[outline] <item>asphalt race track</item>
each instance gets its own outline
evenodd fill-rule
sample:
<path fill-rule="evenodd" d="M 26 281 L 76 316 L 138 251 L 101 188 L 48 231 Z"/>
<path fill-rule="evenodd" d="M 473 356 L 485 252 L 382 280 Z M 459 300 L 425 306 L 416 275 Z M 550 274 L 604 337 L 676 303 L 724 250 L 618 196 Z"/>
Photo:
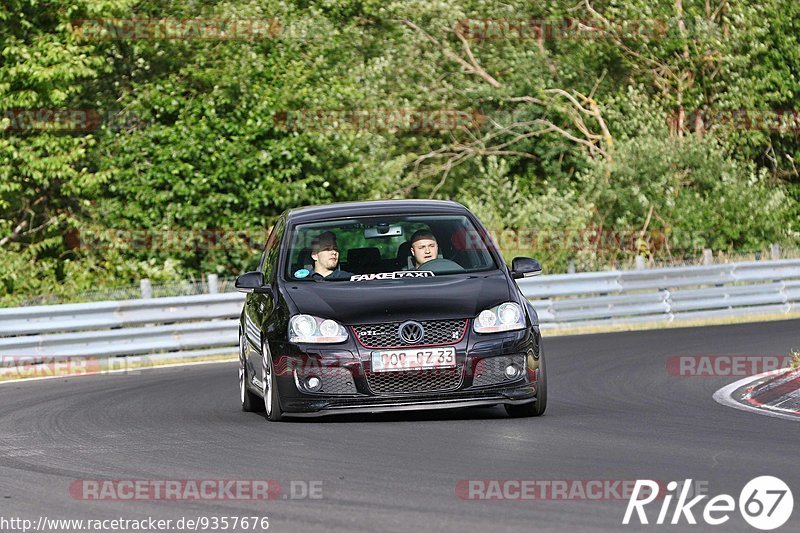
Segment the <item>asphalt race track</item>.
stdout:
<path fill-rule="evenodd" d="M 236 362 L 142 371 L 136 374 L 57 379 L 0 385 L 0 517 L 169 519 L 206 516 L 269 516 L 270 531 L 626 531 L 754 531 L 735 510 L 726 524 L 714 527 L 702 523 L 702 503 L 693 509 L 701 525 L 649 526 L 621 524 L 628 500 L 485 501 L 460 499 L 455 490 L 459 480 L 695 480 L 706 483 L 709 495 L 730 494 L 737 500 L 746 481 L 761 475 L 775 475 L 787 483 L 800 502 L 800 467 L 797 456 L 800 424 L 725 407 L 712 400 L 713 392 L 738 378 L 669 376 L 666 359 L 675 355 L 740 354 L 784 354 L 800 346 L 800 320 L 768 323 L 552 338 L 545 338 L 549 383 L 547 415 L 538 419 L 508 419 L 502 407 L 316 419 L 269 423 L 262 416 L 239 411 Z M 70 484 L 82 479 L 209 480 L 279 480 L 286 496 L 291 481 L 322 481 L 322 498 L 266 501 L 86 501 L 70 496 Z M 796 511 L 781 531 L 800 528 L 800 512 Z M 656 518 L 661 502 L 646 507 L 651 524 Z"/>

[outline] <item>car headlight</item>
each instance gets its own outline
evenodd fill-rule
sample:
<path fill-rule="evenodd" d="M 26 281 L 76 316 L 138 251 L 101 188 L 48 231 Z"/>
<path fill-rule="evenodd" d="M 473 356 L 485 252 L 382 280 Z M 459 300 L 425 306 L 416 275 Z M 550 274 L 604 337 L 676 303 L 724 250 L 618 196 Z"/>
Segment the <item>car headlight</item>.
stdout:
<path fill-rule="evenodd" d="M 505 302 L 495 307 L 482 311 L 473 322 L 473 328 L 476 333 L 487 333 L 518 330 L 526 328 L 524 313 L 520 305 L 513 302 Z"/>
<path fill-rule="evenodd" d="M 343 326 L 334 320 L 315 317 L 310 315 L 300 314 L 290 318 L 288 330 L 289 342 L 298 343 L 336 343 L 345 341 L 349 338 L 347 332 Z"/>

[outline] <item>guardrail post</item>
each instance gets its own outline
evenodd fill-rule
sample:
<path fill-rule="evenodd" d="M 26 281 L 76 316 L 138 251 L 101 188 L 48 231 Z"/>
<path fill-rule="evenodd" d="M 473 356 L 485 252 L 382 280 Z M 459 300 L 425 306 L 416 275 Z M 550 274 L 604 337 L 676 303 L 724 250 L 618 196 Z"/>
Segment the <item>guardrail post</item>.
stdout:
<path fill-rule="evenodd" d="M 646 268 L 645 259 L 643 256 L 636 256 L 635 261 L 635 268 L 638 270 L 644 269 Z"/>
<path fill-rule="evenodd" d="M 140 281 L 140 285 L 141 295 L 142 299 L 147 299 L 152 298 L 152 287 L 151 282 L 149 278 L 145 278 Z"/>
<path fill-rule="evenodd" d="M 215 294 L 219 293 L 218 276 L 217 274 L 207 274 L 208 286 L 208 294 Z"/>
<path fill-rule="evenodd" d="M 776 260 L 780 259 L 780 247 L 777 243 L 773 243 L 770 247 L 770 252 L 771 258 L 772 260 Z"/>
<path fill-rule="evenodd" d="M 703 249 L 703 265 L 709 265 L 713 264 L 713 253 L 711 249 L 705 248 L 707 249 Z"/>
<path fill-rule="evenodd" d="M 567 273 L 569 274 L 573 274 L 576 272 L 574 259 L 573 261 L 571 258 L 568 262 L 567 269 Z"/>

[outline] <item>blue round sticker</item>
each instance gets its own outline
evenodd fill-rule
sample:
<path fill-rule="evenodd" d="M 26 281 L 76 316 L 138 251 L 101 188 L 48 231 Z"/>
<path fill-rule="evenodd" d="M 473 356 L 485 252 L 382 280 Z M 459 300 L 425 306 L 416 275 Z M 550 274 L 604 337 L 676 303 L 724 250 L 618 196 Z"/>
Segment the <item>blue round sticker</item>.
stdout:
<path fill-rule="evenodd" d="M 299 278 L 303 278 L 307 277 L 310 273 L 310 271 L 306 269 L 299 269 L 294 273 L 294 277 Z"/>

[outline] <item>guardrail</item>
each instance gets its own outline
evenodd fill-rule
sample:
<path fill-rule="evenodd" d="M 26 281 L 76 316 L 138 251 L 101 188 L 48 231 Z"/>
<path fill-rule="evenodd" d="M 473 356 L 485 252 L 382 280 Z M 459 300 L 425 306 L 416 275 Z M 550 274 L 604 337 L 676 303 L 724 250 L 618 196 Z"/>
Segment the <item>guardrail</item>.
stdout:
<path fill-rule="evenodd" d="M 238 343 L 236 318 L 241 312 L 244 295 L 237 293 L 203 295 L 28 307 L 0 309 L 0 355 L 10 362 L 15 358 L 94 356 L 101 357 L 147 354 L 176 351 L 186 352 L 194 349 L 235 347 Z"/>
<path fill-rule="evenodd" d="M 706 266 L 541 276 L 517 280 L 522 294 L 530 300 L 537 311 L 543 329 L 573 328 L 577 326 L 609 326 L 643 323 L 675 322 L 738 316 L 779 315 L 800 311 L 800 260 L 774 260 Z M 204 295 L 0 309 L 0 356 L 5 360 L 34 362 L 50 358 L 85 356 L 106 357 L 158 354 L 162 357 L 183 357 L 235 352 L 237 344 L 237 318 L 241 311 L 243 295 L 238 293 Z"/>
<path fill-rule="evenodd" d="M 800 260 L 775 260 L 724 264 L 720 265 L 558 275 L 518 280 L 519 289 L 532 303 L 544 329 L 573 328 L 577 326 L 609 326 L 642 323 L 675 322 L 752 315 L 788 314 L 800 310 Z"/>

